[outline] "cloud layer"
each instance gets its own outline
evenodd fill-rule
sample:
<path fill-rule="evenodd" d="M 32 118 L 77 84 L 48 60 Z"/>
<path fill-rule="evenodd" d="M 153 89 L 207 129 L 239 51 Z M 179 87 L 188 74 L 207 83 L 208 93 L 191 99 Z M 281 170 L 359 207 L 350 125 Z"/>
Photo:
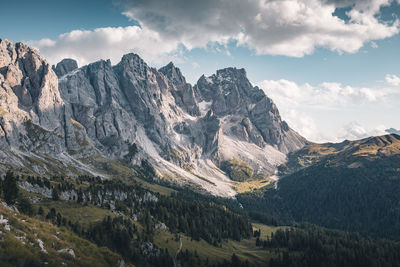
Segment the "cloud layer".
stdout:
<path fill-rule="evenodd" d="M 265 80 L 256 84 L 258 86 L 263 89 L 268 96 L 274 100 L 278 107 L 282 116 L 289 124 L 293 128 L 312 141 L 321 142 L 331 141 L 335 142 L 347 139 L 353 140 L 363 138 L 372 135 L 378 135 L 385 134 L 385 127 L 381 125 L 369 128 L 364 127 L 357 122 L 351 120 L 341 126 L 337 125 L 339 121 L 332 121 L 337 127 L 333 129 L 326 130 L 325 128 L 331 118 L 327 117 L 328 113 L 336 118 L 343 116 L 344 110 L 351 108 L 356 112 L 365 112 L 365 107 L 370 107 L 384 105 L 393 96 L 399 96 L 400 91 L 392 88 L 376 88 L 354 87 L 331 82 L 325 82 L 315 86 L 308 84 L 299 85 L 291 81 L 282 79 L 280 80 Z M 323 114 L 321 119 L 318 115 Z M 346 121 L 345 117 L 342 121 Z"/>
<path fill-rule="evenodd" d="M 399 24 L 397 20 L 390 24 L 380 22 L 376 15 L 378 15 L 381 7 L 390 5 L 391 0 L 366 0 L 362 1 L 348 0 L 285 0 L 280 1 L 250 0 L 208 0 L 198 1 L 176 0 L 124 0 L 124 4 L 127 10 L 124 14 L 130 18 L 140 23 L 142 27 L 151 29 L 159 33 L 166 39 L 178 40 L 188 48 L 203 47 L 210 42 L 218 42 L 222 43 L 228 40 L 236 40 L 241 45 L 245 45 L 254 49 L 259 54 L 283 55 L 295 57 L 300 57 L 313 52 L 316 47 L 324 47 L 331 50 L 341 52 L 356 52 L 362 47 L 364 43 L 389 37 L 397 33 Z M 346 14 L 349 19 L 345 20 L 333 15 L 336 8 L 351 7 Z"/>
<path fill-rule="evenodd" d="M 76 30 L 61 35 L 55 40 L 46 39 L 29 42 L 34 46 L 54 64 L 65 56 L 77 59 L 81 65 L 97 60 L 111 58 L 115 64 L 125 53 L 136 52 L 150 62 L 163 63 L 179 54 L 181 48 L 190 49 L 204 47 L 211 43 L 226 44 L 231 41 L 254 50 L 258 54 L 282 55 L 294 57 L 300 57 L 313 53 L 316 47 L 323 47 L 333 51 L 353 53 L 358 51 L 364 44 L 393 36 L 399 32 L 399 21 L 384 22 L 379 19 L 379 13 L 381 8 L 390 4 L 393 0 L 284 0 L 280 1 L 270 0 L 207 0 L 199 1 L 177 0 L 120 0 L 122 6 L 125 10 L 124 15 L 137 22 L 140 26 L 98 28 L 93 30 Z M 346 19 L 335 16 L 334 12 L 343 7 L 349 8 Z"/>
<path fill-rule="evenodd" d="M 374 89 L 363 87 L 354 87 L 333 82 L 325 82 L 315 86 L 308 84 L 299 85 L 294 82 L 283 79 L 279 80 L 265 80 L 256 84 L 261 88 L 273 99 L 285 105 L 293 107 L 301 105 L 306 105 L 310 107 L 321 108 L 332 108 L 340 106 L 357 104 L 382 100 L 387 96 L 393 92 L 393 90 L 384 88 Z"/>
<path fill-rule="evenodd" d="M 364 127 L 359 123 L 355 121 L 352 121 L 344 126 L 340 131 L 339 134 L 339 140 L 345 140 L 343 139 L 352 140 L 356 140 L 364 138 L 371 136 L 378 136 L 387 134 L 386 130 L 387 128 L 383 125 L 379 125 L 373 128 L 367 129 Z"/>
<path fill-rule="evenodd" d="M 39 41 L 30 41 L 29 44 L 39 49 L 44 56 L 53 64 L 58 62 L 64 58 L 72 58 L 78 60 L 79 65 L 87 64 L 100 59 L 111 59 L 114 64 L 118 63 L 123 55 L 130 52 L 134 52 L 138 54 L 147 61 L 163 63 L 174 58 L 174 54 L 179 52 L 179 42 L 172 40 L 165 42 L 157 32 L 137 26 L 129 26 L 127 27 L 115 27 L 99 28 L 92 30 L 75 30 L 71 32 L 60 35 L 57 40 L 43 39 Z"/>
<path fill-rule="evenodd" d="M 400 86 L 400 77 L 397 76 L 393 74 L 389 74 L 385 76 L 387 77 L 385 78 L 387 83 L 392 86 Z"/>

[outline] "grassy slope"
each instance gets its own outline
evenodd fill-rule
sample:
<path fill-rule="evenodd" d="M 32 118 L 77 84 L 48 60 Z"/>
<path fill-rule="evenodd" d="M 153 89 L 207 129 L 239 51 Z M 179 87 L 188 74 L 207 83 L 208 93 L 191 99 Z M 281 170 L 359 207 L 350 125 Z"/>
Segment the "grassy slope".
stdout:
<path fill-rule="evenodd" d="M 39 266 L 44 262 L 48 262 L 48 266 L 62 266 L 64 262 L 67 266 L 116 266 L 121 258 L 118 254 L 112 252 L 106 248 L 100 248 L 84 239 L 80 238 L 70 231 L 63 227 L 59 228 L 49 223 L 34 219 L 15 212 L 0 205 L 0 213 L 9 221 L 10 227 L 10 231 L 6 230 L 4 224 L 0 224 L 0 261 L 2 266 L 20 266 L 27 264 L 30 266 Z M 75 254 L 75 258 L 66 253 L 60 253 L 56 250 L 71 248 Z M 42 241 L 46 252 L 43 252 L 39 246 L 38 238 Z"/>
<path fill-rule="evenodd" d="M 156 245 L 162 248 L 167 248 L 171 256 L 174 256 L 180 245 L 180 240 L 182 241 L 182 251 L 188 250 L 193 253 L 197 253 L 199 257 L 204 259 L 208 258 L 210 263 L 216 263 L 221 262 L 226 259 L 229 260 L 234 252 L 243 261 L 247 260 L 251 263 L 256 265 L 256 266 L 268 263 L 270 256 L 269 252 L 255 245 L 256 239 L 254 238 L 246 239 L 239 242 L 237 241 L 227 240 L 222 243 L 221 247 L 214 246 L 204 241 L 205 240 L 196 241 L 182 234 L 179 234 L 180 239 L 176 239 L 176 236 L 168 232 L 159 230 L 154 241 Z M 275 231 L 286 227 L 276 227 L 259 224 L 253 224 L 255 230 L 261 229 L 263 237 L 265 237 Z"/>
<path fill-rule="evenodd" d="M 362 166 L 360 161 L 366 160 L 371 161 L 393 156 L 400 155 L 400 136 L 395 134 L 391 134 L 377 137 L 371 137 L 355 141 L 346 141 L 339 143 L 311 144 L 289 155 L 287 163 L 283 167 L 286 173 L 295 171 L 329 159 L 330 164 L 334 164 L 337 166 L 343 166 L 345 165 L 351 168 Z"/>
<path fill-rule="evenodd" d="M 221 247 L 214 246 L 202 240 L 196 241 L 181 233 L 179 235 L 182 241 L 182 252 L 187 249 L 191 252 L 196 252 L 203 259 L 208 258 L 211 263 L 218 263 L 224 260 L 230 260 L 233 252 L 242 260 L 246 260 L 257 265 L 263 264 L 269 261 L 269 253 L 264 249 L 255 246 L 256 239 L 252 238 L 240 241 L 225 240 Z M 101 208 L 90 204 L 82 205 L 74 201 L 54 201 L 51 199 L 42 198 L 40 202 L 33 204 L 34 208 L 38 209 L 41 205 L 46 215 L 51 208 L 55 208 L 62 216 L 73 222 L 78 222 L 83 226 L 87 226 L 92 223 L 98 222 L 108 215 L 115 216 L 110 210 Z M 172 257 L 174 257 L 179 246 L 180 242 L 175 235 L 167 231 L 157 230 L 154 242 L 159 248 L 167 249 Z M 146 188 L 158 192 L 162 192 L 169 196 L 171 189 L 167 187 L 146 182 L 147 181 L 139 180 Z M 262 234 L 266 236 L 275 231 L 283 227 L 274 227 L 261 224 L 254 224 L 254 229 L 262 229 Z M 27 197 L 40 196 L 40 195 L 21 190 L 21 194 Z M 143 230 L 142 226 L 139 222 L 135 222 L 138 229 Z M 79 186 L 87 186 L 85 181 Z"/>
<path fill-rule="evenodd" d="M 242 182 L 238 182 L 234 183 L 234 187 L 235 191 L 239 194 L 256 191 L 263 188 L 268 187 L 272 187 L 274 184 L 274 180 L 273 180 L 269 178 L 264 178 L 260 180 L 250 180 Z"/>
<path fill-rule="evenodd" d="M 104 217 L 109 216 L 114 216 L 114 214 L 109 210 L 104 209 L 94 206 L 90 204 L 83 206 L 78 203 L 74 201 L 58 201 L 56 202 L 51 200 L 45 199 L 39 203 L 34 205 L 37 209 L 41 205 L 46 215 L 51 208 L 55 208 L 57 212 L 61 212 L 60 213 L 63 217 L 68 218 L 72 222 L 81 222 L 82 226 L 86 226 L 91 223 L 98 222 L 102 221 Z"/>
<path fill-rule="evenodd" d="M 203 240 L 197 241 L 193 240 L 189 237 L 181 233 L 179 235 L 182 241 L 182 251 L 187 249 L 193 253 L 196 251 L 200 258 L 209 258 L 210 262 L 215 263 L 221 262 L 226 259 L 229 260 L 234 252 L 242 260 L 249 260 L 250 263 L 259 264 L 268 262 L 269 258 L 268 253 L 261 248 L 255 246 L 255 238 L 246 239 L 239 242 L 230 240 L 223 241 L 222 247 L 213 246 Z M 53 201 L 48 199 L 44 200 L 39 203 L 34 205 L 37 209 L 41 205 L 44 209 L 44 215 L 53 207 L 65 217 L 74 222 L 79 222 L 83 225 L 87 225 L 94 222 L 101 221 L 106 215 L 114 216 L 114 214 L 108 210 L 90 205 L 84 206 L 72 201 Z M 176 235 L 166 231 L 158 230 L 155 236 L 154 244 L 163 249 L 167 248 L 171 256 L 174 256 L 179 247 L 180 241 L 176 239 Z M 278 230 L 286 227 L 275 227 L 254 223 L 254 230 L 262 229 L 260 230 L 265 237 Z M 142 231 L 142 226 L 137 221 L 136 225 Z"/>

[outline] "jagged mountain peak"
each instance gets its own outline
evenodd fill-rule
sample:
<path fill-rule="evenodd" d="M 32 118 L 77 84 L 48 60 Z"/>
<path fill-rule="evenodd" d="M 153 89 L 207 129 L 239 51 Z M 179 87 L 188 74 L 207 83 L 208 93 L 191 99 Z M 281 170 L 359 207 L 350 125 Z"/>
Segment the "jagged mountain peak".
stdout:
<path fill-rule="evenodd" d="M 15 51 L 13 43 L 6 39 L 0 39 L 0 72 L 1 70 L 1 69 L 15 61 L 16 57 L 16 54 L 12 52 L 14 52 Z"/>
<path fill-rule="evenodd" d="M 14 46 L 12 42 L 6 40 L 1 40 L 0 45 L 0 74 L 4 80 L 3 87 L 11 89 L 11 91 L 6 90 L 8 95 L 12 94 L 18 97 L 18 103 L 27 110 L 36 107 L 35 113 L 55 105 L 60 106 L 62 102 L 58 91 L 57 78 L 47 61 L 40 55 L 38 51 L 22 43 L 16 43 Z"/>
<path fill-rule="evenodd" d="M 17 64 L 17 59 L 24 59 L 29 56 L 28 60 L 32 60 L 35 65 L 38 61 L 44 63 L 42 64 L 47 65 L 47 61 L 41 56 L 37 50 L 28 46 L 21 42 L 13 43 L 6 39 L 0 39 L 0 67 L 3 71 L 4 75 L 4 68 L 8 68 L 9 65 L 13 64 L 13 65 Z"/>
<path fill-rule="evenodd" d="M 138 75 L 143 78 L 146 78 L 150 68 L 144 60 L 138 55 L 134 53 L 130 53 L 123 55 L 123 56 L 121 60 L 117 65 L 113 67 L 117 72 L 122 73 L 126 72 L 131 74 L 134 73 Z"/>
<path fill-rule="evenodd" d="M 220 69 L 216 71 L 216 76 L 224 79 L 228 78 L 239 79 L 247 79 L 247 75 L 245 70 L 244 68 L 228 67 L 226 68 Z"/>
<path fill-rule="evenodd" d="M 106 60 L 100 60 L 89 64 L 83 67 L 82 69 L 84 69 L 93 73 L 96 72 L 100 72 L 98 71 L 104 72 L 105 69 L 109 69 L 110 70 L 112 69 L 112 65 L 110 60 L 108 59 Z"/>
<path fill-rule="evenodd" d="M 159 69 L 159 72 L 163 73 L 165 76 L 175 84 L 175 86 L 181 87 L 185 85 L 186 84 L 186 80 L 179 68 L 176 67 L 172 61 L 165 66 Z"/>
<path fill-rule="evenodd" d="M 227 98 L 234 98 L 231 104 L 236 105 L 240 104 L 241 95 L 242 96 L 248 95 L 251 90 L 253 94 L 262 93 L 257 88 L 252 86 L 246 75 L 246 71 L 243 69 L 239 69 L 231 67 L 222 69 L 216 71 L 216 73 L 208 77 L 202 75 L 198 81 L 195 87 L 196 95 L 199 100 L 210 101 L 213 99 L 220 97 Z"/>
<path fill-rule="evenodd" d="M 237 136 L 245 141 L 249 141 L 254 143 L 261 147 L 268 145 L 276 147 L 282 152 L 287 153 L 301 148 L 307 141 L 288 126 L 286 122 L 282 121 L 278 109 L 271 99 L 267 97 L 264 91 L 252 85 L 247 77 L 245 69 L 229 68 L 225 68 L 208 77 L 202 76 L 198 81 L 195 88 L 197 99 L 201 103 L 201 107 L 206 107 L 212 109 L 215 115 L 220 118 L 225 118 L 226 123 L 225 132 L 229 135 Z M 235 118 L 246 119 L 246 123 L 235 125 L 235 123 L 227 121 L 228 116 L 235 122 Z M 202 110 L 204 114 L 208 110 Z"/>
<path fill-rule="evenodd" d="M 70 58 L 66 58 L 57 63 L 55 67 L 54 64 L 52 67 L 53 71 L 58 75 L 56 76 L 61 77 L 68 73 L 72 72 L 73 71 L 78 68 L 78 65 L 76 60 Z"/>
<path fill-rule="evenodd" d="M 192 86 L 187 82 L 180 69 L 175 66 L 173 62 L 170 63 L 163 67 L 158 70 L 161 73 L 167 77 L 171 82 L 175 86 L 171 88 L 171 92 L 175 99 L 176 104 L 192 116 L 198 116 L 201 114 L 198 106 L 195 99 L 195 93 Z"/>
<path fill-rule="evenodd" d="M 10 41 L 2 40 L 0 44 L 0 105 L 1 109 L 0 116 L 0 147 L 2 147 L 0 155 L 1 162 L 8 163 L 13 162 L 12 166 L 16 164 L 24 166 L 24 159 L 20 153 L 27 155 L 39 150 L 44 153 L 62 153 L 65 149 L 65 137 L 64 133 L 65 119 L 66 112 L 64 108 L 64 102 L 58 89 L 58 81 L 57 77 L 45 59 L 40 55 L 38 51 L 22 43 L 16 43 L 14 46 Z"/>
<path fill-rule="evenodd" d="M 135 53 L 129 53 L 124 55 L 123 55 L 119 64 L 130 64 L 135 66 L 138 65 L 143 65 L 147 66 L 146 62 L 137 54 Z"/>

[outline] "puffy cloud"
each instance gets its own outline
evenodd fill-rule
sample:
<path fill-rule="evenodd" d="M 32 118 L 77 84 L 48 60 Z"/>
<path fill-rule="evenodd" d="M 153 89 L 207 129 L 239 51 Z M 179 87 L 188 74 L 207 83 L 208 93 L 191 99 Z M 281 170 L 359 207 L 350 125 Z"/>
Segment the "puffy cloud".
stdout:
<path fill-rule="evenodd" d="M 385 80 L 386 78 L 386 82 L 390 85 L 395 86 L 400 86 L 400 77 L 396 76 L 397 75 L 393 75 L 387 74 Z"/>
<path fill-rule="evenodd" d="M 378 136 L 387 134 L 386 129 L 387 129 L 384 125 L 380 125 L 374 128 L 368 129 L 364 128 L 362 125 L 355 121 L 353 121 L 346 125 L 345 125 L 341 131 L 339 139 L 342 140 L 346 139 L 349 140 L 356 140 L 364 138 L 371 136 Z"/>
<path fill-rule="evenodd" d="M 392 90 L 386 89 L 377 89 L 353 87 L 333 82 L 325 82 L 315 86 L 308 84 L 299 85 L 294 82 L 282 79 L 280 80 L 265 80 L 256 84 L 265 91 L 267 95 L 274 99 L 278 104 L 283 106 L 287 105 L 291 106 L 302 105 L 325 108 L 339 107 L 339 105 L 363 103 L 364 102 L 372 102 L 383 99 L 388 95 L 392 93 Z"/>
<path fill-rule="evenodd" d="M 212 42 L 225 43 L 229 40 L 236 40 L 239 45 L 249 46 L 259 54 L 283 55 L 297 57 L 312 53 L 316 47 L 324 47 L 334 51 L 343 52 L 356 52 L 367 42 L 386 38 L 397 34 L 399 30 L 399 23 L 397 19 L 391 23 L 380 22 L 378 17 L 381 7 L 389 5 L 391 0 L 366 0 L 362 1 L 348 0 L 284 0 L 280 1 L 264 0 L 210 0 L 198 1 L 176 0 L 124 0 L 124 5 L 127 10 L 123 13 L 130 18 L 139 22 L 142 27 L 152 29 L 168 40 L 177 40 L 190 49 L 194 47 L 205 47 L 207 43 Z M 333 15 L 336 8 L 351 7 L 347 14 L 349 20 L 345 20 Z"/>
<path fill-rule="evenodd" d="M 93 30 L 76 30 L 61 35 L 55 40 L 45 39 L 29 42 L 37 48 L 54 64 L 65 57 L 76 58 L 81 65 L 96 60 L 110 58 L 115 64 L 126 52 L 137 52 L 147 61 L 161 64 L 169 60 L 183 57 L 180 53 L 183 49 L 191 49 L 200 47 L 213 48 L 229 55 L 229 50 L 223 48 L 231 41 L 255 50 L 257 54 L 283 55 L 297 57 L 312 53 L 316 47 L 322 47 L 339 52 L 357 52 L 364 44 L 393 36 L 399 32 L 399 21 L 384 22 L 379 20 L 380 8 L 389 4 L 391 0 L 366 0 L 362 1 L 348 0 L 216 0 L 190 1 L 184 0 L 121 0 L 126 16 L 138 22 L 140 26 L 98 28 Z M 349 19 L 345 20 L 333 15 L 336 9 L 343 7 L 351 7 L 347 14 Z"/>
<path fill-rule="evenodd" d="M 307 83 L 300 85 L 291 81 L 282 79 L 280 80 L 265 80 L 255 84 L 265 91 L 268 96 L 273 99 L 280 111 L 282 118 L 288 122 L 290 126 L 311 141 L 320 142 L 332 141 L 337 142 L 346 139 L 352 140 L 366 137 L 372 135 L 377 135 L 384 134 L 385 127 L 381 126 L 370 129 L 366 129 L 356 122 L 352 122 L 342 127 L 341 127 L 346 119 L 337 120 L 337 118 L 343 115 L 342 109 L 348 109 L 352 107 L 355 112 L 360 112 L 370 105 L 374 106 L 381 105 L 387 101 L 393 94 L 399 95 L 398 91 L 384 88 L 378 89 L 354 87 L 331 82 L 327 82 L 314 86 Z M 325 128 L 330 124 L 326 120 L 332 120 L 331 123 L 335 127 Z"/>
<path fill-rule="evenodd" d="M 30 41 L 29 44 L 39 49 L 42 54 L 53 64 L 58 62 L 62 59 L 67 57 L 76 59 L 80 65 L 87 64 L 100 59 L 111 59 L 114 64 L 120 61 L 123 54 L 131 52 L 137 53 L 147 61 L 149 62 L 164 63 L 171 60 L 179 51 L 179 42 L 172 40 L 165 41 L 157 32 L 137 26 L 129 26 L 127 27 L 114 27 L 98 28 L 91 31 L 87 30 L 75 30 L 69 33 L 61 34 L 57 40 L 44 39 L 37 41 Z"/>
<path fill-rule="evenodd" d="M 334 136 L 328 135 L 326 133 L 322 132 L 316 121 L 309 115 L 296 109 L 284 109 L 280 110 L 283 118 L 289 123 L 290 127 L 294 129 L 309 140 L 316 142 L 324 142 L 334 140 L 336 140 Z"/>

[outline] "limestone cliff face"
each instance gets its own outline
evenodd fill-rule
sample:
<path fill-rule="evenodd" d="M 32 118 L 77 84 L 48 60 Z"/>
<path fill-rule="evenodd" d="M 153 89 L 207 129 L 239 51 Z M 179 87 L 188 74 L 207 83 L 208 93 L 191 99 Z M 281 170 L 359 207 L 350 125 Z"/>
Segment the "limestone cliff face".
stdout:
<path fill-rule="evenodd" d="M 256 144 L 261 147 L 268 145 L 275 147 L 281 152 L 286 153 L 300 149 L 307 142 L 304 138 L 290 128 L 285 121 L 282 121 L 277 108 L 271 99 L 267 97 L 263 91 L 257 87 L 253 87 L 247 78 L 245 69 L 227 68 L 226 69 L 218 70 L 217 73 L 209 77 L 202 76 L 195 87 L 197 95 L 198 101 L 208 102 L 211 110 L 220 118 L 225 118 L 229 117 L 230 129 L 226 129 L 226 133 L 248 142 Z"/>
<path fill-rule="evenodd" d="M 58 77 L 61 77 L 68 73 L 72 72 L 73 71 L 78 68 L 78 66 L 77 62 L 73 59 L 64 59 L 55 66 L 53 64 L 52 68 Z"/>
<path fill-rule="evenodd" d="M 37 51 L 21 43 L 14 44 L 6 40 L 0 40 L 0 122 L 1 134 L 4 138 L 1 139 L 2 145 L 15 148 L 21 148 L 25 150 L 31 150 L 40 147 L 41 150 L 49 152 L 61 152 L 65 147 L 65 137 L 64 133 L 65 119 L 65 115 L 64 102 L 58 89 L 58 81 L 57 77 L 45 59 L 39 55 Z"/>
<path fill-rule="evenodd" d="M 35 173 L 53 173 L 61 170 L 73 170 L 67 173 L 89 172 L 98 174 L 92 165 L 94 158 L 114 160 L 126 165 L 137 164 L 143 159 L 149 160 L 155 167 L 160 175 L 164 175 L 181 183 L 192 182 L 215 194 L 230 196 L 234 194 L 229 179 L 219 168 L 227 161 L 237 158 L 249 165 L 255 173 L 269 175 L 275 171 L 276 166 L 284 161 L 286 153 L 301 148 L 307 141 L 282 121 L 275 105 L 260 89 L 251 85 L 243 69 L 226 68 L 209 77 L 202 76 L 195 86 L 188 84 L 180 70 L 171 63 L 159 70 L 150 67 L 136 54 L 126 54 L 117 65 L 112 66 L 110 61 L 102 60 L 79 68 L 73 59 L 65 59 L 52 68 L 38 52 L 20 43 L 14 45 L 6 40 L 0 40 L 0 143 L 2 147 L 1 157 L 3 164 L 0 168 L 29 166 Z M 138 148 L 138 153 L 132 153 L 134 145 Z M 45 165 L 51 157 L 52 166 Z"/>
<path fill-rule="evenodd" d="M 179 69 L 175 67 L 172 62 L 167 65 L 159 70 L 162 73 L 174 84 L 176 88 L 171 91 L 175 99 L 177 105 L 192 116 L 197 116 L 201 115 L 199 108 L 195 99 L 194 91 L 192 85 L 186 82 L 186 80 Z"/>

